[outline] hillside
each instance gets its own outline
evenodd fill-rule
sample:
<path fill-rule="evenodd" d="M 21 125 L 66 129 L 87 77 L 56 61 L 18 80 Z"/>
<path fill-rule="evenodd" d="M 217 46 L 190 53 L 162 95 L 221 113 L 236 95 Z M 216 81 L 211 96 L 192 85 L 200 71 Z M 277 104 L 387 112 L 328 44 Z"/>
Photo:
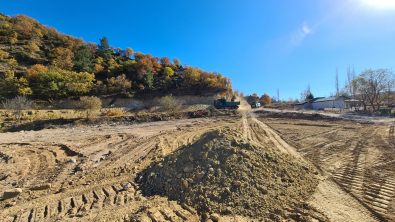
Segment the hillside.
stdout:
<path fill-rule="evenodd" d="M 131 48 L 122 49 L 110 46 L 107 38 L 103 36 L 98 43 L 86 42 L 82 39 L 58 32 L 55 28 L 40 24 L 38 21 L 25 15 L 18 15 L 11 17 L 0 13 L 0 100 L 20 94 L 38 99 L 58 99 L 72 96 L 91 95 L 106 95 L 132 97 L 139 96 L 159 96 L 167 94 L 212 94 L 232 88 L 232 83 L 230 79 L 217 72 L 205 71 L 197 67 L 189 67 L 186 63 L 182 64 L 179 59 L 165 57 L 161 58 L 135 51 Z"/>

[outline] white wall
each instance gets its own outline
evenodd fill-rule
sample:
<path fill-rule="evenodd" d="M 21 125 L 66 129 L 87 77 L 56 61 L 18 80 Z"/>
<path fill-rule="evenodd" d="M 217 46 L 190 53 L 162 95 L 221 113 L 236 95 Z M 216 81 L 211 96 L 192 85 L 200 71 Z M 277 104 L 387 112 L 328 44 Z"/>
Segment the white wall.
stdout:
<path fill-rule="evenodd" d="M 345 103 L 344 99 L 340 98 L 336 98 L 338 99 L 330 101 L 316 102 L 312 103 L 314 111 L 315 110 L 329 108 L 340 108 L 344 109 L 345 107 Z"/>

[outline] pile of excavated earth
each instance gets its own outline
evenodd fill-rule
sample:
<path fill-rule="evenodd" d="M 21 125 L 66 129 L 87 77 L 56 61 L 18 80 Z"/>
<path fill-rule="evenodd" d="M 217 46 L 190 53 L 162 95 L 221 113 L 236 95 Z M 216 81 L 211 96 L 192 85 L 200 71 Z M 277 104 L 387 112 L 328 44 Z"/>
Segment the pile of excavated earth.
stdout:
<path fill-rule="evenodd" d="M 297 159 L 245 138 L 242 134 L 229 129 L 212 131 L 202 135 L 201 139 L 192 144 L 184 146 L 170 154 L 153 162 L 149 167 L 138 174 L 136 180 L 145 196 L 159 195 L 178 202 L 184 206 L 190 206 L 198 211 L 203 219 L 211 219 L 215 221 L 221 216 L 232 215 L 240 215 L 247 218 L 256 219 L 269 218 L 273 220 L 292 219 L 299 221 L 310 221 L 314 219 L 326 222 L 327 218 L 304 202 L 314 193 L 318 183 L 315 174 L 315 169 L 301 160 Z"/>

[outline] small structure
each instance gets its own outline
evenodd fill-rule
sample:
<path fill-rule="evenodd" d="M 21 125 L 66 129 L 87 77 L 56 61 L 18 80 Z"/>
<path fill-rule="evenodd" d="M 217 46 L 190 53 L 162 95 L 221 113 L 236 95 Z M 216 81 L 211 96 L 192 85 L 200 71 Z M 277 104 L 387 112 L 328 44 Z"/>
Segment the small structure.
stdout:
<path fill-rule="evenodd" d="M 336 97 L 337 96 L 332 97 L 324 98 L 326 97 L 320 97 L 299 103 L 294 104 L 294 108 L 301 109 L 303 109 L 324 110 L 326 108 L 337 108 L 344 109 L 345 107 L 345 98 L 341 96 Z"/>

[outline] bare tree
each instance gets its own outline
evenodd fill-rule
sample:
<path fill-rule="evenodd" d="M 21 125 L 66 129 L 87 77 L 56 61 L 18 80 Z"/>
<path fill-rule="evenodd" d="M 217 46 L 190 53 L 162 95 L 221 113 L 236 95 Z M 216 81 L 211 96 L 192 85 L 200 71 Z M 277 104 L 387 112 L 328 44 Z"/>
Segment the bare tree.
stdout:
<path fill-rule="evenodd" d="M 382 95 L 386 92 L 387 87 L 392 87 L 394 84 L 394 76 L 393 72 L 387 69 L 380 69 L 376 70 L 366 70 L 362 73 L 358 77 L 354 79 L 353 84 L 356 89 L 356 94 L 357 92 L 359 98 L 362 102 L 365 110 L 367 105 L 371 105 L 374 111 L 380 108 L 381 103 L 386 97 Z"/>
<path fill-rule="evenodd" d="M 16 96 L 16 97 L 12 99 L 8 99 L 2 103 L 5 109 L 8 110 L 12 111 L 15 116 L 16 116 L 18 121 L 20 121 L 21 117 L 23 114 L 23 110 L 31 109 L 34 105 L 34 102 L 28 99 L 27 97 L 23 96 Z"/>
<path fill-rule="evenodd" d="M 310 88 L 310 85 L 308 84 L 305 90 L 300 93 L 300 101 L 304 101 L 308 99 L 310 95 L 312 95 Z"/>

